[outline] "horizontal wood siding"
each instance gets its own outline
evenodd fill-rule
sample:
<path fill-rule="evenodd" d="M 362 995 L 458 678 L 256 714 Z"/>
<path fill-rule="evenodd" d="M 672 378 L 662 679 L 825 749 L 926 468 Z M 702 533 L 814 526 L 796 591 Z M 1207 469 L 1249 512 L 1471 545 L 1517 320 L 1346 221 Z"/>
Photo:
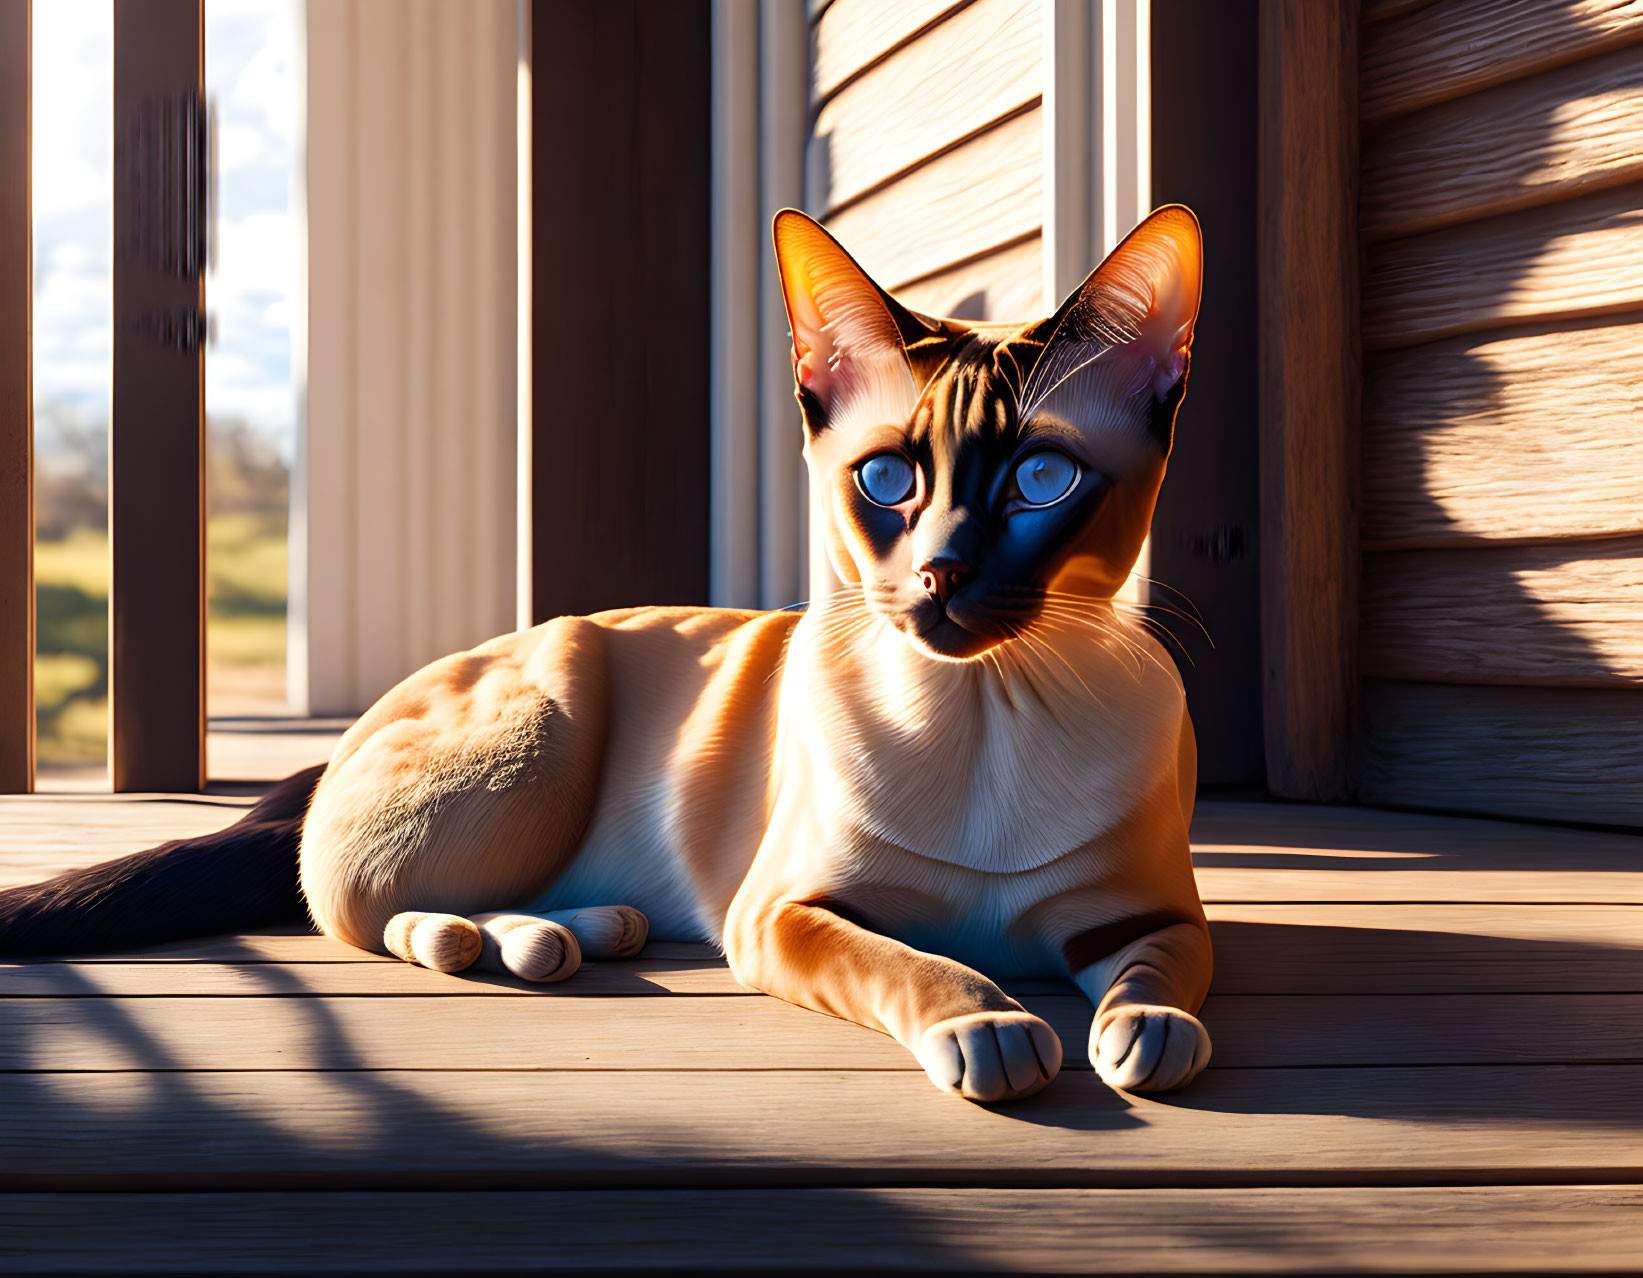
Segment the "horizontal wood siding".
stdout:
<path fill-rule="evenodd" d="M 926 314 L 978 319 L 988 306 L 998 315 L 1031 316 L 1045 300 L 1039 270 L 1044 252 L 1041 232 L 1034 232 L 1018 243 L 969 258 L 921 280 L 901 286 L 896 294 L 906 305 Z"/>
<path fill-rule="evenodd" d="M 1017 242 L 1042 230 L 1042 121 L 1040 108 L 1035 109 L 926 162 L 904 176 L 828 219 L 829 228 L 881 285 L 892 290 L 938 273 L 982 250 Z"/>
<path fill-rule="evenodd" d="M 889 5 L 880 0 L 835 0 L 820 16 L 812 30 L 810 43 L 812 92 L 815 100 L 825 100 L 845 83 L 856 78 L 901 47 L 911 43 L 926 28 L 974 0 L 903 0 Z"/>
<path fill-rule="evenodd" d="M 1365 555 L 1362 595 L 1363 618 L 1361 666 L 1366 675 L 1454 683 L 1500 683 L 1569 686 L 1613 685 L 1643 688 L 1643 536 L 1610 541 L 1439 551 L 1409 551 Z"/>
<path fill-rule="evenodd" d="M 1363 283 L 1363 338 L 1366 349 L 1400 347 L 1455 334 L 1523 322 L 1614 314 L 1643 306 L 1643 183 L 1560 204 L 1372 246 L 1366 255 Z"/>
<path fill-rule="evenodd" d="M 1643 531 L 1643 313 L 1613 323 L 1604 321 L 1465 337 L 1380 354 L 1367 360 L 1364 398 L 1363 535 L 1366 549 L 1600 536 Z"/>
<path fill-rule="evenodd" d="M 1369 802 L 1445 810 L 1479 811 L 1558 821 L 1641 826 L 1643 818 L 1643 693 L 1606 690 L 1399 683 L 1369 683 L 1364 700 L 1366 733 L 1361 792 Z"/>
<path fill-rule="evenodd" d="M 1043 310 L 1042 234 L 1044 177 L 1043 12 L 1038 0 L 976 0 L 969 4 L 864 5 L 855 0 L 839 0 L 822 11 L 812 30 L 812 109 L 815 113 L 807 160 L 806 202 L 879 283 L 916 306 L 940 312 L 957 309 L 970 319 L 1032 319 Z"/>
<path fill-rule="evenodd" d="M 1406 235 L 1481 216 L 1534 206 L 1643 178 L 1643 52 L 1627 49 L 1429 109 L 1395 121 L 1372 135 L 1364 145 L 1360 225 L 1366 237 L 1376 239 Z"/>
<path fill-rule="evenodd" d="M 824 104 L 818 103 L 813 143 L 826 153 L 817 186 L 808 194 L 814 206 L 828 213 L 1038 99 L 1042 92 L 1041 14 L 1036 0 L 977 0 L 874 65 Z"/>
<path fill-rule="evenodd" d="M 1359 87 L 1362 118 L 1368 124 L 1615 49 L 1643 43 L 1643 4 L 1636 0 L 1456 0 L 1421 8 L 1401 20 L 1367 26 L 1363 34 Z"/>
<path fill-rule="evenodd" d="M 1360 665 L 1366 677 L 1358 793 L 1369 801 L 1584 822 L 1643 825 L 1643 395 L 1643 4 L 1635 0 L 1464 0 L 1393 14 L 1364 27 L 1361 64 L 1364 395 Z"/>
<path fill-rule="evenodd" d="M 1405 16 L 1430 4 L 1433 0 L 1362 0 L 1360 9 L 1361 19 L 1364 25 Z"/>

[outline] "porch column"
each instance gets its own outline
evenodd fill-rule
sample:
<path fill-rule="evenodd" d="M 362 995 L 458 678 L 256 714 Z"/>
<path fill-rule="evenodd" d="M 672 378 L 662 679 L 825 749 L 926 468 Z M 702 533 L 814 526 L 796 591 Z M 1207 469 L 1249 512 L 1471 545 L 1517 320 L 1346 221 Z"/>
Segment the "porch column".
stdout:
<path fill-rule="evenodd" d="M 31 312 L 31 157 L 30 0 L 0 0 L 0 793 L 25 793 L 33 788 L 35 731 L 34 683 L 35 609 L 33 562 Z"/>

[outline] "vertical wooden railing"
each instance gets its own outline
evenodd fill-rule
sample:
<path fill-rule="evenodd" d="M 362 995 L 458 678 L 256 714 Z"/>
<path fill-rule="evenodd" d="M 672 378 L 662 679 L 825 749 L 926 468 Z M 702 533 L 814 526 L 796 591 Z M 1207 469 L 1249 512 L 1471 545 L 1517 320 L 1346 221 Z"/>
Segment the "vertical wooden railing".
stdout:
<path fill-rule="evenodd" d="M 203 106 L 203 0 L 114 0 L 114 177 L 113 354 L 110 473 L 112 566 L 110 605 L 110 772 L 114 790 L 197 791 L 205 777 L 204 399 L 205 133 Z"/>
<path fill-rule="evenodd" d="M 31 313 L 30 48 L 30 0 L 0 0 L 0 793 L 28 792 L 34 784 L 34 695 L 35 602 L 33 562 Z"/>

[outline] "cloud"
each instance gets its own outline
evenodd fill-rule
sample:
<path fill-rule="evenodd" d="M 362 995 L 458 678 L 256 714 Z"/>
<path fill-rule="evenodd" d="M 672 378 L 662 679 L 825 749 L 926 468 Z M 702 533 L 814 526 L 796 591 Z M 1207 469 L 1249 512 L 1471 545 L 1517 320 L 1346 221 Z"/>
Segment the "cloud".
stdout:
<path fill-rule="evenodd" d="M 270 155 L 266 131 L 240 124 L 222 122 L 220 114 L 216 142 L 216 150 L 219 178 L 224 174 L 266 162 Z"/>
<path fill-rule="evenodd" d="M 244 418 L 290 456 L 295 416 L 291 382 L 290 321 L 299 282 L 296 229 L 288 209 L 294 126 L 297 117 L 293 0 L 213 0 L 207 7 L 207 80 L 218 103 L 218 189 L 217 268 L 207 281 L 207 297 L 218 339 L 206 358 L 207 408 L 213 416 Z M 109 4 L 37 3 L 34 7 L 35 388 L 43 419 L 61 404 L 95 419 L 106 418 L 110 373 L 111 333 L 110 251 L 112 28 Z"/>

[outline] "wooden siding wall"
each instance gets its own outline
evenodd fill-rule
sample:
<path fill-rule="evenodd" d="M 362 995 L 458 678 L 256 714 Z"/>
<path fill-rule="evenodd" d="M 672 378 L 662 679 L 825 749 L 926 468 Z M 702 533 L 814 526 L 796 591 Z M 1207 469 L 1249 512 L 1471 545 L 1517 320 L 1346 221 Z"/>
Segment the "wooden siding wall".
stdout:
<path fill-rule="evenodd" d="M 811 37 L 811 107 L 814 119 L 806 159 L 806 203 L 879 283 L 916 310 L 968 318 L 1029 319 L 1044 310 L 1044 6 L 1040 0 L 912 0 L 892 5 L 876 0 L 834 0 L 813 15 Z"/>
<path fill-rule="evenodd" d="M 1358 792 L 1369 801 L 1578 821 L 1643 825 L 1643 257 L 1643 4 L 1613 0 L 1472 0 L 1426 5 L 1366 2 L 1361 47 L 1363 338 L 1361 661 L 1365 723 Z"/>

